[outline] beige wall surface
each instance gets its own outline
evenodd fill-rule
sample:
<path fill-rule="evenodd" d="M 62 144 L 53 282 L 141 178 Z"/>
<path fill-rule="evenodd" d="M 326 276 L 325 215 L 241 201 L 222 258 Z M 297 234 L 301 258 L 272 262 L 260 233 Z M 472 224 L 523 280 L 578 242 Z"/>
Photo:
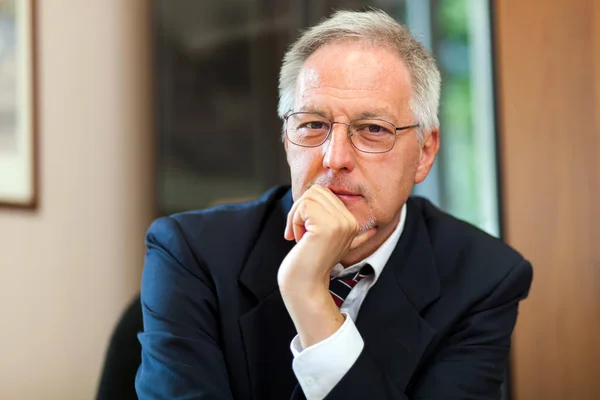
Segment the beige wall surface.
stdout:
<path fill-rule="evenodd" d="M 37 0 L 38 94 L 40 205 L 36 212 L 0 209 L 0 399 L 89 399 L 94 397 L 106 344 L 118 316 L 138 288 L 144 253 L 143 236 L 152 217 L 153 203 L 150 114 L 148 6 L 144 0 L 105 0 L 101 1 Z"/>
<path fill-rule="evenodd" d="M 548 1 L 530 0 L 504 0 L 495 2 L 497 52 L 496 56 L 499 81 L 500 134 L 506 239 L 533 262 L 534 278 L 530 297 L 522 303 L 514 341 L 512 362 L 514 400 L 563 399 L 591 400 L 600 399 L 600 383 L 598 368 L 600 356 L 600 26 L 600 2 L 595 0 Z"/>

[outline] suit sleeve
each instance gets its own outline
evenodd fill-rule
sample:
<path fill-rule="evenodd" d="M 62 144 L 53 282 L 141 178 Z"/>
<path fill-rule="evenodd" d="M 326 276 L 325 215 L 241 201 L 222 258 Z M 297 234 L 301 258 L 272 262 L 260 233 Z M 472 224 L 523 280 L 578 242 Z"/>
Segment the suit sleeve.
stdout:
<path fill-rule="evenodd" d="M 339 400 L 351 398 L 366 398 L 386 400 L 424 400 L 469 399 L 478 400 L 499 399 L 501 395 L 501 388 L 510 347 L 511 337 L 516 321 L 519 301 L 527 296 L 532 278 L 532 268 L 526 260 L 517 263 L 489 295 L 460 320 L 454 329 L 438 347 L 413 378 L 406 392 L 401 391 L 387 375 L 384 367 L 378 364 L 369 354 L 369 349 L 366 344 L 358 359 L 341 380 L 324 399 L 330 400 Z M 296 400 L 305 398 L 298 386 L 292 397 Z"/>
<path fill-rule="evenodd" d="M 520 260 L 488 296 L 475 307 L 460 321 L 435 354 L 430 364 L 416 380 L 409 397 L 413 399 L 501 399 L 501 387 L 506 369 L 511 342 L 511 337 L 517 318 L 519 302 L 528 295 L 532 279 L 532 267 L 526 260 Z"/>
<path fill-rule="evenodd" d="M 147 251 L 142 281 L 141 300 L 144 329 L 138 336 L 142 349 L 142 361 L 136 377 L 136 390 L 141 400 L 178 399 L 201 399 L 232 400 L 232 396 L 218 328 L 218 310 L 214 287 L 202 265 L 191 252 L 175 220 L 165 217 L 154 222 L 149 229 L 146 238 Z"/>

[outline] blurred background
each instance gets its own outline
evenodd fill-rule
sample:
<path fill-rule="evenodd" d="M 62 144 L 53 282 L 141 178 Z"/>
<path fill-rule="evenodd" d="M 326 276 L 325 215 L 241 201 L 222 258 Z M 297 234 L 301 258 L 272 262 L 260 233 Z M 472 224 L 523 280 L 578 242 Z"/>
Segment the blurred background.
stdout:
<path fill-rule="evenodd" d="M 280 135 L 281 123 L 276 114 L 278 72 L 284 51 L 302 29 L 319 21 L 334 9 L 381 8 L 405 24 L 432 51 L 442 72 L 443 82 L 440 115 L 442 148 L 431 176 L 414 190 L 449 212 L 507 241 L 533 262 L 535 275 L 531 296 L 522 305 L 514 340 L 507 399 L 600 399 L 600 387 L 595 372 L 600 351 L 597 338 L 600 333 L 600 161 L 600 2 L 589 0 L 496 0 L 169 0 L 39 1 L 35 1 L 36 103 L 39 203 L 35 211 L 0 208 L 0 399 L 86 399 L 95 397 L 109 341 L 121 314 L 138 292 L 144 252 L 144 233 L 152 219 L 165 214 L 256 197 L 271 186 L 290 182 Z M 0 12 L 0 33 L 8 25 Z"/>
<path fill-rule="evenodd" d="M 316 23 L 336 9 L 365 9 L 370 6 L 382 9 L 407 25 L 434 54 L 442 71 L 444 84 L 440 112 L 444 144 L 435 169 L 426 183 L 416 189 L 440 206 L 494 233 L 498 233 L 497 194 L 489 2 L 479 0 L 391 0 L 369 1 L 334 0 L 206 1 L 171 0 L 155 2 L 155 64 L 158 149 L 158 208 L 161 213 L 170 213 L 220 202 L 257 196 L 270 186 L 289 181 L 288 170 L 282 145 L 277 134 L 283 124 L 276 114 L 278 73 L 285 50 L 301 29 Z"/>

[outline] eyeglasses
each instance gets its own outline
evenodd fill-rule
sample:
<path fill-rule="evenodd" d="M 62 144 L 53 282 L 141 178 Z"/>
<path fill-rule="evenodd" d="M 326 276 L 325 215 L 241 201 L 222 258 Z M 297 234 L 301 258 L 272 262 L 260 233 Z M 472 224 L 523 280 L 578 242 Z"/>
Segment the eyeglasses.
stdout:
<path fill-rule="evenodd" d="M 382 153 L 389 152 L 394 146 L 396 140 L 397 132 L 414 128 L 419 127 L 419 124 L 415 124 L 401 127 L 397 127 L 388 121 L 377 119 L 362 119 L 351 121 L 350 123 L 334 122 L 319 114 L 306 112 L 295 112 L 284 116 L 286 136 L 289 141 L 294 144 L 303 147 L 316 147 L 320 146 L 327 141 L 331 133 L 334 124 L 340 124 L 348 126 L 348 136 L 352 144 L 357 150 L 367 153 Z"/>

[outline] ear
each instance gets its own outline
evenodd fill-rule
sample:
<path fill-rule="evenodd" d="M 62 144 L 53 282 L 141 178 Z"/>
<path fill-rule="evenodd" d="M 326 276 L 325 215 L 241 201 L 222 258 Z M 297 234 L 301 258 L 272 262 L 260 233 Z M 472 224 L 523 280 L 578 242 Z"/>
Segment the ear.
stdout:
<path fill-rule="evenodd" d="M 428 133 L 425 137 L 420 149 L 420 155 L 415 176 L 415 184 L 421 183 L 428 175 L 432 167 L 439 149 L 440 142 L 439 135 L 439 130 L 436 129 Z"/>

